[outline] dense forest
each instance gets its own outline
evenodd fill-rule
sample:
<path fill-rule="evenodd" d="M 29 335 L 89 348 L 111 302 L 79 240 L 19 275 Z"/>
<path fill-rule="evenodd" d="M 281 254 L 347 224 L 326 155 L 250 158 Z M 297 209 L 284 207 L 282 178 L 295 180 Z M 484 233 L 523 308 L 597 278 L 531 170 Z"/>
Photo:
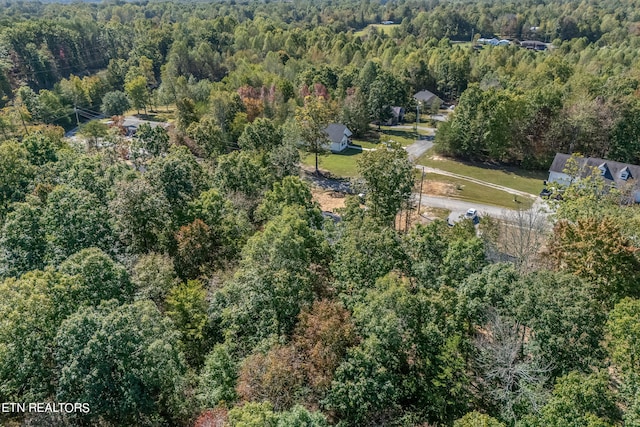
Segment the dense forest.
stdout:
<path fill-rule="evenodd" d="M 533 169 L 547 169 L 556 152 L 571 152 L 640 164 L 640 10 L 635 2 L 413 1 L 329 0 L 46 4 L 0 1 L 0 402 L 83 402 L 90 412 L 0 412 L 2 426 L 50 426 L 451 426 L 592 427 L 640 425 L 640 211 L 625 203 L 624 189 L 604 191 L 598 175 L 576 178 L 551 205 L 553 214 L 517 211 L 510 228 L 488 218 L 477 227 L 469 220 L 450 226 L 443 220 L 403 227 L 399 216 L 410 208 L 415 176 L 406 152 L 395 145 L 364 153 L 358 167 L 363 196 L 349 196 L 339 222 L 324 217 L 300 168 L 300 149 L 318 154 L 327 122 L 340 121 L 359 135 L 388 118 L 390 105 L 407 107 L 407 121 L 416 120 L 414 92 L 428 89 L 456 107 L 449 120 L 439 125 L 434 147 L 445 156 Z M 170 127 L 142 125 L 131 139 L 121 133 L 122 114 L 130 110 L 170 117 Z M 536 52 L 517 45 L 477 47 L 479 36 L 548 42 L 550 49 Z M 112 128 L 90 119 L 114 116 Z M 63 137 L 78 124 L 81 138 Z"/>

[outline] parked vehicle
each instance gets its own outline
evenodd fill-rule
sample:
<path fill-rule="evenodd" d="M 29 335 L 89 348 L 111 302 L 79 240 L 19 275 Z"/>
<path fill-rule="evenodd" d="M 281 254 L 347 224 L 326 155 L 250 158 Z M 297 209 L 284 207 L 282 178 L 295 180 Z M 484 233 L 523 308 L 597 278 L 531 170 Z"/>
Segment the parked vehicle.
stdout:
<path fill-rule="evenodd" d="M 473 208 L 469 208 L 471 209 L 468 209 L 464 216 L 465 219 L 469 219 L 473 221 L 474 224 L 478 224 L 480 220 L 477 210 Z"/>

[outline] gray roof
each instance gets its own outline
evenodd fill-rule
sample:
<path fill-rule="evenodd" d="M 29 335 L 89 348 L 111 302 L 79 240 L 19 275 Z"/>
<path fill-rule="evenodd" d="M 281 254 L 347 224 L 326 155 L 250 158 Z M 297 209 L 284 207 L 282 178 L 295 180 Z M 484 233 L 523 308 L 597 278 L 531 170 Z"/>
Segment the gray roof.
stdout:
<path fill-rule="evenodd" d="M 423 90 L 414 94 L 414 98 L 418 101 L 426 103 L 430 102 L 436 98 L 438 98 L 435 94 L 427 90 Z"/>
<path fill-rule="evenodd" d="M 351 132 L 345 125 L 337 123 L 333 123 L 328 125 L 328 126 L 325 130 L 331 142 L 337 143 L 341 142 L 344 135 L 351 136 L 352 134 Z"/>
<path fill-rule="evenodd" d="M 404 112 L 404 108 L 402 107 L 394 106 L 396 107 L 392 107 L 392 113 L 395 118 L 399 118 Z"/>
<path fill-rule="evenodd" d="M 636 187 L 640 181 L 640 166 L 634 165 L 599 158 L 587 157 L 589 158 L 579 157 L 575 157 L 580 171 L 580 177 L 584 178 L 592 174 L 593 168 L 598 168 L 602 173 L 602 178 L 610 184 L 621 184 L 630 180 L 636 180 Z M 567 160 L 573 156 L 567 154 L 557 153 L 550 168 L 550 172 L 564 173 Z M 624 170 L 628 176 L 627 180 L 621 179 L 621 174 Z"/>

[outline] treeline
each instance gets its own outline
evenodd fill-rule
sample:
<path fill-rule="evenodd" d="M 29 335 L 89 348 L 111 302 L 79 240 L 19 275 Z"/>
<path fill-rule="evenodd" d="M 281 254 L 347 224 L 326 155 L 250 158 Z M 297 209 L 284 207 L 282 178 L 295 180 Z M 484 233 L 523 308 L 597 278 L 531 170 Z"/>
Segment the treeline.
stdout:
<path fill-rule="evenodd" d="M 437 140 L 437 149 L 443 153 L 473 159 L 519 164 L 532 168 L 546 168 L 556 151 L 574 151 L 630 162 L 640 161 L 638 148 L 630 135 L 636 134 L 637 48 L 639 41 L 633 4 L 593 6 L 577 2 L 541 5 L 521 1 L 514 8 L 492 3 L 389 2 L 385 4 L 342 2 L 325 3 L 219 3 L 73 4 L 73 17 L 68 17 L 69 5 L 7 3 L 2 12 L 0 43 L 0 103 L 5 106 L 0 116 L 3 132 L 11 134 L 28 118 L 69 127 L 76 121 L 72 114 L 80 107 L 92 114 L 120 112 L 122 108 L 102 108 L 104 95 L 111 92 L 127 93 L 130 105 L 140 110 L 168 104 L 183 106 L 192 103 L 197 119 L 206 113 L 210 92 L 237 92 L 261 107 L 255 113 L 284 122 L 293 108 L 273 108 L 268 103 L 286 104 L 291 99 L 301 106 L 307 88 L 320 83 L 343 111 L 342 120 L 359 134 L 372 122 L 387 119 L 389 106 L 399 104 L 414 112 L 413 93 L 428 88 L 447 102 L 462 103 L 463 108 Z M 533 52 L 513 46 L 475 49 L 469 43 L 476 38 L 495 36 L 517 39 L 537 39 L 553 43 L 551 52 Z M 388 72 L 397 82 L 386 81 L 382 88 L 372 84 L 378 76 L 374 68 Z M 362 35 L 355 32 L 383 20 L 394 20 L 398 26 L 370 28 Z M 469 85 L 477 85 L 484 94 L 472 93 L 462 96 Z M 369 88 L 384 89 L 371 96 Z"/>

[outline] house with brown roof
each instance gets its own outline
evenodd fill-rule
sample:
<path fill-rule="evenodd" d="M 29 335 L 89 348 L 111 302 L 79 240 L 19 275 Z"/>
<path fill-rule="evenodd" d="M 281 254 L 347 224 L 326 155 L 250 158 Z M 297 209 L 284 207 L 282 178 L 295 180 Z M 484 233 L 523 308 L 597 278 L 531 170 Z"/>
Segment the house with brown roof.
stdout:
<path fill-rule="evenodd" d="M 636 203 L 640 203 L 640 166 L 613 161 L 599 158 L 587 157 L 578 157 L 567 154 L 557 153 L 549 170 L 549 177 L 548 182 L 554 182 L 563 185 L 568 185 L 576 179 L 585 178 L 592 175 L 596 170 L 604 181 L 608 188 L 621 188 L 630 184 L 633 186 L 632 192 L 633 198 Z M 575 160 L 575 175 L 571 175 L 567 167 L 568 160 L 573 157 Z"/>

